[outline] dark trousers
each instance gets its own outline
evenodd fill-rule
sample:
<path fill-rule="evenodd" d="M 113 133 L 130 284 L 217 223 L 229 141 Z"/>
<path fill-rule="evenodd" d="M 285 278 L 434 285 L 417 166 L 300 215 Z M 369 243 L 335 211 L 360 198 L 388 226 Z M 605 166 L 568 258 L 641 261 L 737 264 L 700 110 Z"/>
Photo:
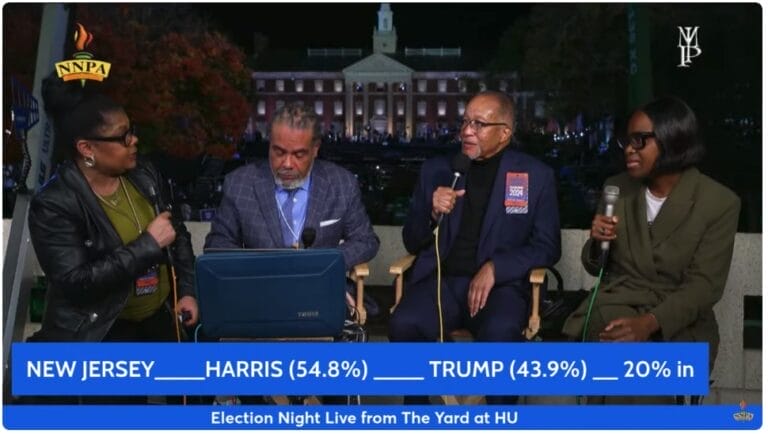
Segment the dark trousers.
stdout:
<path fill-rule="evenodd" d="M 474 318 L 470 318 L 467 297 L 471 278 L 465 277 L 445 276 L 442 280 L 441 301 L 443 313 L 443 333 L 446 341 L 451 331 L 462 328 L 468 328 L 478 342 L 514 342 L 523 340 L 522 332 L 527 319 L 529 296 L 517 287 L 511 286 L 497 286 L 491 290 L 485 306 Z M 405 288 L 401 301 L 389 321 L 389 341 L 394 342 L 436 342 L 439 337 L 439 320 L 437 302 L 436 279 L 430 279 Z"/>
<path fill-rule="evenodd" d="M 176 337 L 174 319 L 167 307 L 163 306 L 152 315 L 142 321 L 131 321 L 118 318 L 103 339 L 102 342 L 176 342 Z M 148 403 L 148 396 L 40 396 L 38 397 L 30 397 L 22 399 L 20 403 L 45 404 L 93 404 L 108 405 L 129 404 L 142 405 Z M 167 396 L 166 401 L 170 404 L 182 404 L 182 398 L 178 396 Z"/>
<path fill-rule="evenodd" d="M 522 332 L 525 326 L 528 312 L 529 296 L 517 287 L 511 286 L 497 286 L 492 289 L 484 307 L 474 318 L 470 318 L 467 298 L 469 290 L 470 277 L 446 276 L 442 278 L 441 299 L 443 318 L 443 336 L 446 341 L 450 340 L 449 335 L 451 331 L 462 328 L 468 328 L 478 342 L 518 342 L 523 340 Z M 439 317 L 437 303 L 437 283 L 435 278 L 406 287 L 401 300 L 389 321 L 389 342 L 435 342 L 440 338 Z M 491 405 L 498 404 L 517 404 L 517 396 L 486 396 L 486 402 Z M 428 398 L 423 396 L 406 396 L 403 404 L 429 404 Z"/>

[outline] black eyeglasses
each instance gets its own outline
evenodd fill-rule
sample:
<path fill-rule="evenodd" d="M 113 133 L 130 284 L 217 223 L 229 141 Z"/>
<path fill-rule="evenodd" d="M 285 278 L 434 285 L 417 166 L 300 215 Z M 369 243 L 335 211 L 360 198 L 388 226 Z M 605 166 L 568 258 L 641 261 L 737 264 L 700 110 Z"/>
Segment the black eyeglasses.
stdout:
<path fill-rule="evenodd" d="M 623 149 L 627 148 L 629 146 L 636 150 L 642 150 L 646 145 L 646 140 L 650 138 L 654 138 L 656 137 L 654 132 L 634 132 L 622 137 L 617 138 L 617 143 L 620 148 Z"/>
<path fill-rule="evenodd" d="M 132 124 L 125 133 L 119 136 L 105 137 L 84 137 L 85 140 L 89 140 L 110 142 L 114 142 L 119 143 L 126 147 L 130 146 L 130 137 L 136 137 L 136 127 Z"/>
<path fill-rule="evenodd" d="M 505 123 L 500 123 L 486 122 L 475 120 L 463 119 L 461 125 L 461 131 L 468 126 L 475 132 L 477 132 L 482 129 L 491 126 L 503 126 L 510 127 Z"/>

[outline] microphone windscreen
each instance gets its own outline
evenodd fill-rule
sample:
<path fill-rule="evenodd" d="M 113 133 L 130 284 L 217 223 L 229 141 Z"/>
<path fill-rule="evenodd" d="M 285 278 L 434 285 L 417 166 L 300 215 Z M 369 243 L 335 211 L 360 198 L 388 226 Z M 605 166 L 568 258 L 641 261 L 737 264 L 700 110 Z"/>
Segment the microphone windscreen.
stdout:
<path fill-rule="evenodd" d="M 301 240 L 304 248 L 308 248 L 314 243 L 316 236 L 316 230 L 313 228 L 304 228 L 301 234 Z"/>
<path fill-rule="evenodd" d="M 620 191 L 619 187 L 611 185 L 606 185 L 603 194 L 603 198 L 606 203 L 611 205 L 615 204 L 619 197 Z"/>
<path fill-rule="evenodd" d="M 460 152 L 453 157 L 451 166 L 453 171 L 461 174 L 465 174 L 469 169 L 472 160 L 465 154 Z"/>

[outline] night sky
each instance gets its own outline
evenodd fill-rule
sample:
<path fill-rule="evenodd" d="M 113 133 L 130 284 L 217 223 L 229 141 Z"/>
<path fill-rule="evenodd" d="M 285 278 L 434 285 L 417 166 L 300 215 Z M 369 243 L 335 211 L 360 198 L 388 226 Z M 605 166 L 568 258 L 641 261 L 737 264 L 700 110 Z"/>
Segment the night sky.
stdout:
<path fill-rule="evenodd" d="M 372 32 L 376 24 L 380 3 L 293 3 L 263 4 L 208 4 L 199 6 L 217 28 L 230 35 L 233 41 L 244 48 L 249 53 L 252 49 L 253 32 L 261 32 L 269 38 L 268 49 L 277 49 L 317 47 L 341 47 L 370 49 L 372 44 Z M 530 4 L 408 3 L 391 3 L 390 7 L 394 13 L 394 24 L 397 32 L 399 51 L 406 46 L 415 48 L 454 47 L 477 50 L 487 49 L 491 51 L 497 46 L 499 37 L 516 17 L 529 11 Z"/>

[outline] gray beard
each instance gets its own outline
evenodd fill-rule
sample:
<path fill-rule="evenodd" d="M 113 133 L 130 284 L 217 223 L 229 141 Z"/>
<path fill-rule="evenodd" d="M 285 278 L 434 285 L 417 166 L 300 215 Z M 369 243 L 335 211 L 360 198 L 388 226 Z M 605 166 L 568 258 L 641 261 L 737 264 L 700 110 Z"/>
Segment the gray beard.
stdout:
<path fill-rule="evenodd" d="M 282 180 L 273 172 L 273 178 L 276 186 L 281 187 L 284 189 L 289 190 L 295 189 L 301 186 L 311 174 L 314 164 L 312 164 L 308 171 L 306 176 L 302 178 L 297 179 L 287 183 Z"/>
<path fill-rule="evenodd" d="M 295 189 L 301 186 L 305 182 L 306 178 L 297 179 L 287 183 L 282 180 L 278 177 L 274 175 L 274 180 L 276 185 L 284 189 L 289 190 Z"/>

